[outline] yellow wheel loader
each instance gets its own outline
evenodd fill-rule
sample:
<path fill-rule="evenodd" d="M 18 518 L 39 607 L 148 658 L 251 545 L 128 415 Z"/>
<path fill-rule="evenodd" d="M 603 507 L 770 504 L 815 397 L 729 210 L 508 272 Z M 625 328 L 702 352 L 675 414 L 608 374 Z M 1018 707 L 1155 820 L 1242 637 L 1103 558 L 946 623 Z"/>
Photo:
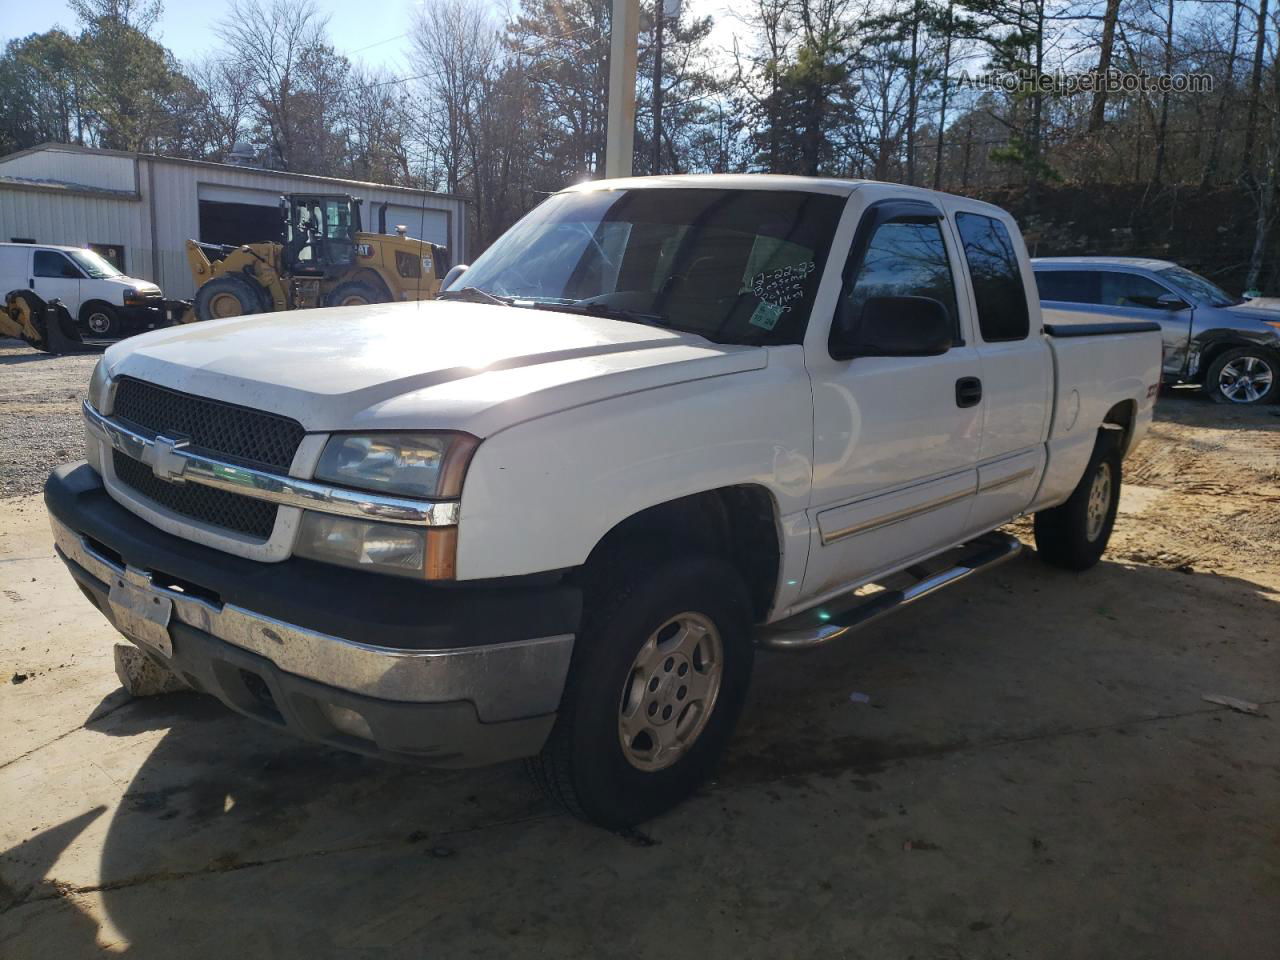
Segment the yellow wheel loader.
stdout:
<path fill-rule="evenodd" d="M 447 248 L 406 236 L 402 226 L 395 235 L 385 235 L 385 203 L 380 209 L 380 233 L 361 232 L 360 199 L 345 195 L 290 194 L 281 198 L 281 239 L 232 247 L 189 240 L 185 249 L 197 290 L 192 309 L 180 318 L 185 322 L 291 309 L 428 299 L 435 296 L 449 267 Z"/>

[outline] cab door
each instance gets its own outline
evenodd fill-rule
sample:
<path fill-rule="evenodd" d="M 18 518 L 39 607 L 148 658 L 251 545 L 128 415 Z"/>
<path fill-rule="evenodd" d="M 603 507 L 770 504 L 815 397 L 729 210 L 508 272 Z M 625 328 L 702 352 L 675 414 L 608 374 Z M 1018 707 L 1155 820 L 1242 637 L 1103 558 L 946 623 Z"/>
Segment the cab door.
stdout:
<path fill-rule="evenodd" d="M 941 209 L 927 200 L 901 200 L 901 191 L 865 186 L 856 191 L 851 202 L 865 204 L 846 257 L 840 294 L 842 323 L 857 324 L 862 305 L 872 296 L 925 296 L 943 302 L 954 323 L 953 343 L 943 354 L 931 356 L 859 356 L 845 361 L 832 357 L 827 323 L 811 323 L 806 348 L 814 401 L 814 476 L 810 513 L 811 545 L 801 599 L 816 598 L 949 546 L 960 538 L 976 487 L 976 464 L 981 437 L 983 400 L 973 388 L 981 373 L 980 360 L 970 340 L 969 319 L 957 292 L 956 267 L 958 253 Z"/>
<path fill-rule="evenodd" d="M 31 287 L 45 302 L 60 299 L 73 319 L 78 316 L 81 299 L 82 274 L 78 267 L 60 251 L 37 249 L 33 252 Z"/>
<path fill-rule="evenodd" d="M 956 198 L 947 200 L 963 256 L 968 292 L 976 328 L 975 347 L 979 357 L 984 400 L 982 438 L 978 459 L 978 491 L 965 527 L 967 536 L 983 532 L 1018 515 L 1031 502 L 1045 466 L 1045 449 L 1053 386 L 1052 356 L 1039 325 L 1032 331 L 1036 286 L 1018 228 L 1009 215 L 990 206 L 974 204 Z"/>

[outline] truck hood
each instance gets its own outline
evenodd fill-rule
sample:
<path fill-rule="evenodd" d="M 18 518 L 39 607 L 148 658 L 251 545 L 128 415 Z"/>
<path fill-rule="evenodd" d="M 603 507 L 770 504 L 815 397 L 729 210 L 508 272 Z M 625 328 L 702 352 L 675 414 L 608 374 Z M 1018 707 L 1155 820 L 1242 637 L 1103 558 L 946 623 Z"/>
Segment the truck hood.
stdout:
<path fill-rule="evenodd" d="M 96 282 L 106 283 L 126 289 L 136 289 L 143 294 L 161 294 L 160 288 L 152 282 L 124 275 L 116 277 L 106 278 Z"/>
<path fill-rule="evenodd" d="M 365 305 L 240 317 L 163 329 L 122 341 L 108 350 L 103 360 L 111 377 L 129 376 L 184 392 L 276 412 L 296 419 L 310 432 L 365 429 L 452 429 L 484 437 L 513 424 L 575 406 L 673 384 L 763 368 L 769 355 L 765 348 L 716 344 L 698 336 L 615 320 L 512 307 L 452 301 Z"/>

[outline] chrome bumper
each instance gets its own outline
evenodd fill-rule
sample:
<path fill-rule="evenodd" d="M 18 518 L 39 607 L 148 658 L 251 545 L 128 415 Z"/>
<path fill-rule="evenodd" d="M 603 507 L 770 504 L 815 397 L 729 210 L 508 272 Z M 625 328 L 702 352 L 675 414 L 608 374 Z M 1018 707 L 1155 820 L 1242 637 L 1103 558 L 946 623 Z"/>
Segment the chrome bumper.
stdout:
<path fill-rule="evenodd" d="M 120 595 L 147 600 L 152 606 L 109 603 L 105 612 L 130 640 L 164 658 L 169 623 L 176 621 L 269 661 L 280 671 L 348 692 L 381 700 L 418 704 L 471 702 L 482 724 L 555 714 L 567 676 L 574 636 L 566 634 L 484 646 L 422 651 L 368 645 L 298 627 L 230 604 L 213 603 L 158 582 L 158 574 L 122 565 L 104 556 L 68 526 L 51 515 L 54 538 L 59 554 Z M 139 611 L 153 609 L 163 612 L 149 617 Z"/>

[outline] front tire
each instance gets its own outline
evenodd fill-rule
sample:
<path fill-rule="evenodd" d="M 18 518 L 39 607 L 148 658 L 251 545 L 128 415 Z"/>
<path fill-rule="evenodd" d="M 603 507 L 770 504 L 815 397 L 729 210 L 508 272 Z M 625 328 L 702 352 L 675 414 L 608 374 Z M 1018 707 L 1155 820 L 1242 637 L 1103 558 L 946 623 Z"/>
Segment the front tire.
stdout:
<path fill-rule="evenodd" d="M 210 280 L 200 287 L 196 294 L 194 308 L 200 320 L 220 319 L 262 312 L 261 307 L 260 286 L 240 276 L 225 275 Z"/>
<path fill-rule="evenodd" d="M 749 598 L 740 577 L 727 562 L 712 556 L 691 556 L 653 565 L 635 562 L 619 565 L 620 575 L 590 593 L 570 675 L 556 724 L 541 754 L 528 763 L 534 778 L 549 796 L 579 818 L 613 830 L 629 827 L 665 812 L 690 795 L 710 773 L 730 739 L 746 695 L 754 657 Z"/>
<path fill-rule="evenodd" d="M 1214 359 L 1206 371 L 1204 390 L 1214 402 L 1248 405 L 1269 403 L 1276 399 L 1280 388 L 1280 357 L 1266 349 L 1253 347 L 1241 347 L 1227 350 Z"/>
<path fill-rule="evenodd" d="M 85 305 L 81 312 L 81 321 L 86 334 L 95 338 L 114 338 L 120 335 L 122 328 L 122 324 L 117 310 L 109 304 L 95 300 Z"/>
<path fill-rule="evenodd" d="M 342 306 L 361 305 L 382 302 L 386 300 L 375 288 L 368 284 L 355 281 L 338 284 L 326 299 L 326 306 Z"/>
<path fill-rule="evenodd" d="M 1104 552 L 1113 529 L 1118 507 L 1122 477 L 1120 446 L 1107 432 L 1102 432 L 1098 437 L 1090 460 L 1077 486 L 1068 500 L 1059 506 L 1035 513 L 1034 532 L 1037 551 L 1042 560 L 1054 566 L 1075 571 L 1082 571 L 1094 567 Z"/>

